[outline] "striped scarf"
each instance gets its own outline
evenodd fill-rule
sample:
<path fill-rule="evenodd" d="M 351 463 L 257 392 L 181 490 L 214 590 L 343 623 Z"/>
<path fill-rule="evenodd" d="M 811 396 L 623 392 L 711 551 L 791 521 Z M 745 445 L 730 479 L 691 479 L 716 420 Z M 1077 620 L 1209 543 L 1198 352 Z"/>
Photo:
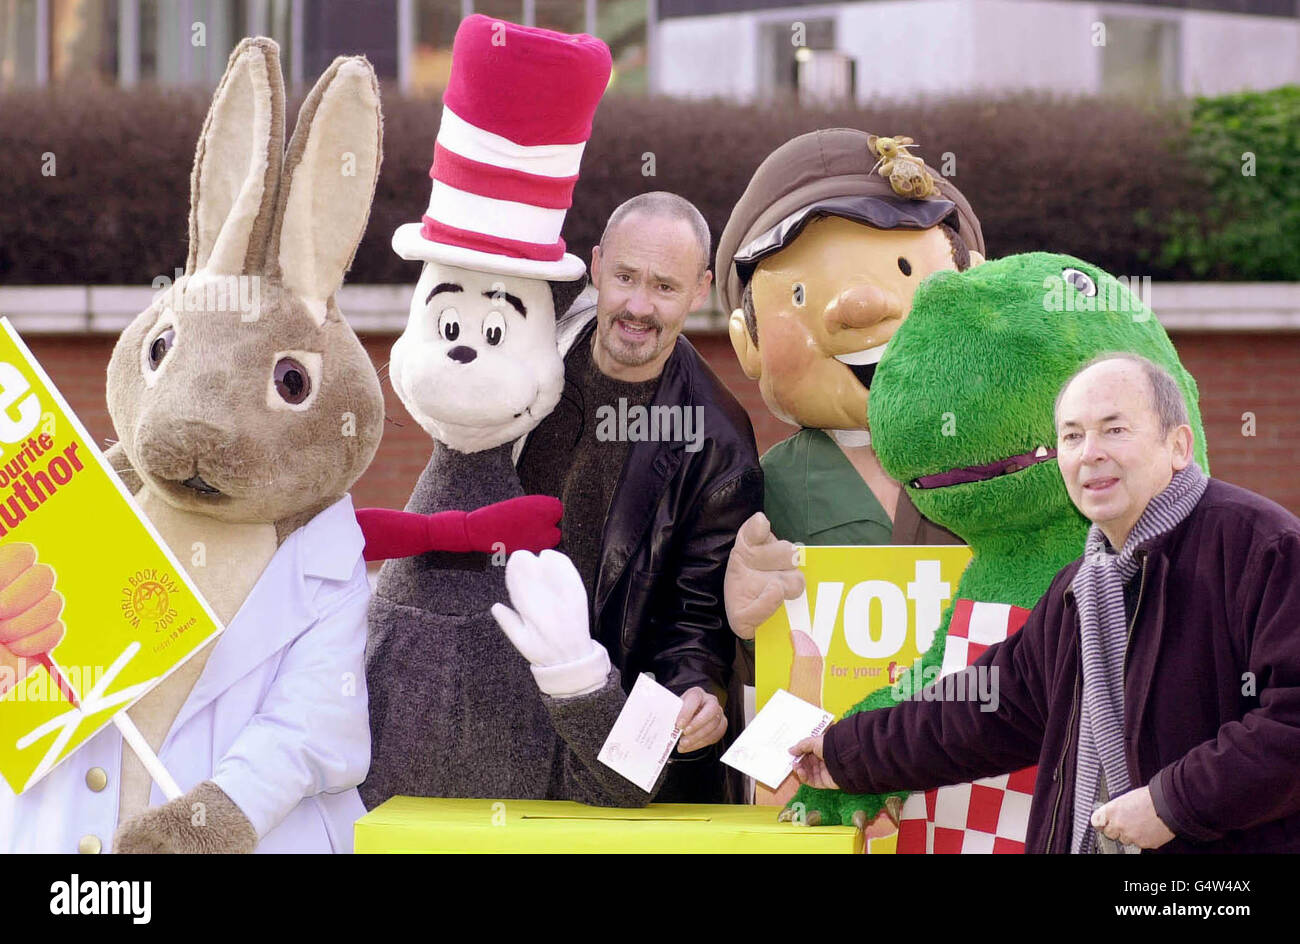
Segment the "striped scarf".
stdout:
<path fill-rule="evenodd" d="M 1192 511 L 1209 482 L 1194 461 L 1175 473 L 1169 485 L 1150 501 L 1118 554 L 1108 552 L 1109 545 L 1096 523 L 1088 531 L 1083 560 L 1071 584 L 1079 609 L 1083 686 L 1079 744 L 1075 780 L 1072 853 L 1092 850 L 1093 831 L 1090 823 L 1103 769 L 1108 794 L 1112 799 L 1132 788 L 1124 754 L 1123 664 L 1129 638 L 1124 601 L 1124 587 L 1140 570 L 1135 552 L 1141 544 L 1174 528 Z"/>

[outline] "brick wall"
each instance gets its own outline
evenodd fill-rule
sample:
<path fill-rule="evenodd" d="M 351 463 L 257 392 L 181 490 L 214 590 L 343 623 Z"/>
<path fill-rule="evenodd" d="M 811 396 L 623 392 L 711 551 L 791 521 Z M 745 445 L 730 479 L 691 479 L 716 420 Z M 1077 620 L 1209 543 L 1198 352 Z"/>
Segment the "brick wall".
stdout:
<path fill-rule="evenodd" d="M 1214 476 L 1260 492 L 1300 515 L 1300 348 L 1300 333 L 1234 334 L 1197 332 L 1172 335 L 1184 363 L 1198 381 Z M 105 404 L 104 377 L 114 337 L 34 336 L 25 340 L 101 446 L 113 434 Z M 408 416 L 388 384 L 383 383 L 388 421 L 377 458 L 352 492 L 357 505 L 402 508 L 428 457 L 428 437 Z M 725 334 L 693 336 L 692 340 L 750 413 L 761 451 L 790 434 L 792 428 L 772 418 L 763 404 L 756 385 L 742 375 Z M 369 335 L 362 339 L 377 369 L 386 364 L 394 335 Z M 1255 436 L 1243 436 L 1244 413 L 1254 413 Z"/>

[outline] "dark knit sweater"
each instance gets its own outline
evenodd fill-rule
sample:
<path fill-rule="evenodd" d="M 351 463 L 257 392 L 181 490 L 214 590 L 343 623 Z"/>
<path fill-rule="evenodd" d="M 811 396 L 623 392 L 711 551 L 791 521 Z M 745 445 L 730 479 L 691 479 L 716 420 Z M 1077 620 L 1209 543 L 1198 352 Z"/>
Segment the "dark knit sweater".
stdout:
<path fill-rule="evenodd" d="M 628 383 L 608 377 L 595 365 L 590 344 L 581 340 L 573 345 L 565 359 L 565 389 L 559 406 L 531 433 L 517 470 L 525 493 L 552 495 L 564 503 L 561 550 L 571 558 L 582 577 L 589 600 L 595 598 L 595 585 L 601 559 L 604 526 L 610 504 L 623 472 L 631 441 L 620 434 L 618 417 L 634 406 L 647 407 L 653 400 L 660 378 Z"/>

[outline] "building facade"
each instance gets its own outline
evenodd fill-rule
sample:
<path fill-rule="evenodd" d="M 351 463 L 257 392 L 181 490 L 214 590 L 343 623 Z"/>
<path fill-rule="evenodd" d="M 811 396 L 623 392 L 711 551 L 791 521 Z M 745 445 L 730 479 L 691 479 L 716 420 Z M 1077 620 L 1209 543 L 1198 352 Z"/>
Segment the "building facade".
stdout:
<path fill-rule="evenodd" d="M 1143 2 L 1082 2 L 1078 0 L 863 0 L 834 3 L 781 0 L 661 0 L 651 66 L 658 92 L 681 97 L 722 97 L 741 102 L 795 96 L 805 104 L 986 93 L 997 95 L 1022 92 L 1123 95 L 1145 99 L 1218 94 L 1300 82 L 1300 4 L 1293 0 L 1147 0 Z"/>
<path fill-rule="evenodd" d="M 223 74 L 229 53 L 243 36 L 268 35 L 280 43 L 283 68 L 291 88 L 313 80 L 337 54 L 366 54 L 382 79 L 413 95 L 440 93 L 449 76 L 451 44 L 459 22 L 474 11 L 534 26 L 598 35 L 610 45 L 615 57 L 616 81 L 632 92 L 645 89 L 647 0 L 0 0 L 0 85 L 94 82 L 132 86 L 145 82 L 212 87 Z"/>

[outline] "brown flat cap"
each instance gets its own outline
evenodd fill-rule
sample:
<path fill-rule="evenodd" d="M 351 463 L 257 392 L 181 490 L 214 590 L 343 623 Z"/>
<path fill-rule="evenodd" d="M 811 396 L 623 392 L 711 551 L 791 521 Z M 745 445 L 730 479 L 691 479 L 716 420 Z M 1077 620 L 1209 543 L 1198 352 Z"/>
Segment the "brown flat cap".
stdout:
<path fill-rule="evenodd" d="M 760 164 L 728 221 L 719 242 L 715 270 L 724 312 L 738 308 L 744 285 L 758 260 L 793 239 L 808 220 L 819 215 L 845 216 L 881 228 L 928 228 L 944 221 L 958 231 L 969 249 L 986 254 L 979 223 L 967 200 L 951 182 L 926 165 L 939 193 L 928 200 L 899 196 L 886 178 L 872 171 L 878 159 L 868 144 L 870 134 L 855 129 L 834 128 L 814 131 L 789 140 L 774 151 Z"/>

